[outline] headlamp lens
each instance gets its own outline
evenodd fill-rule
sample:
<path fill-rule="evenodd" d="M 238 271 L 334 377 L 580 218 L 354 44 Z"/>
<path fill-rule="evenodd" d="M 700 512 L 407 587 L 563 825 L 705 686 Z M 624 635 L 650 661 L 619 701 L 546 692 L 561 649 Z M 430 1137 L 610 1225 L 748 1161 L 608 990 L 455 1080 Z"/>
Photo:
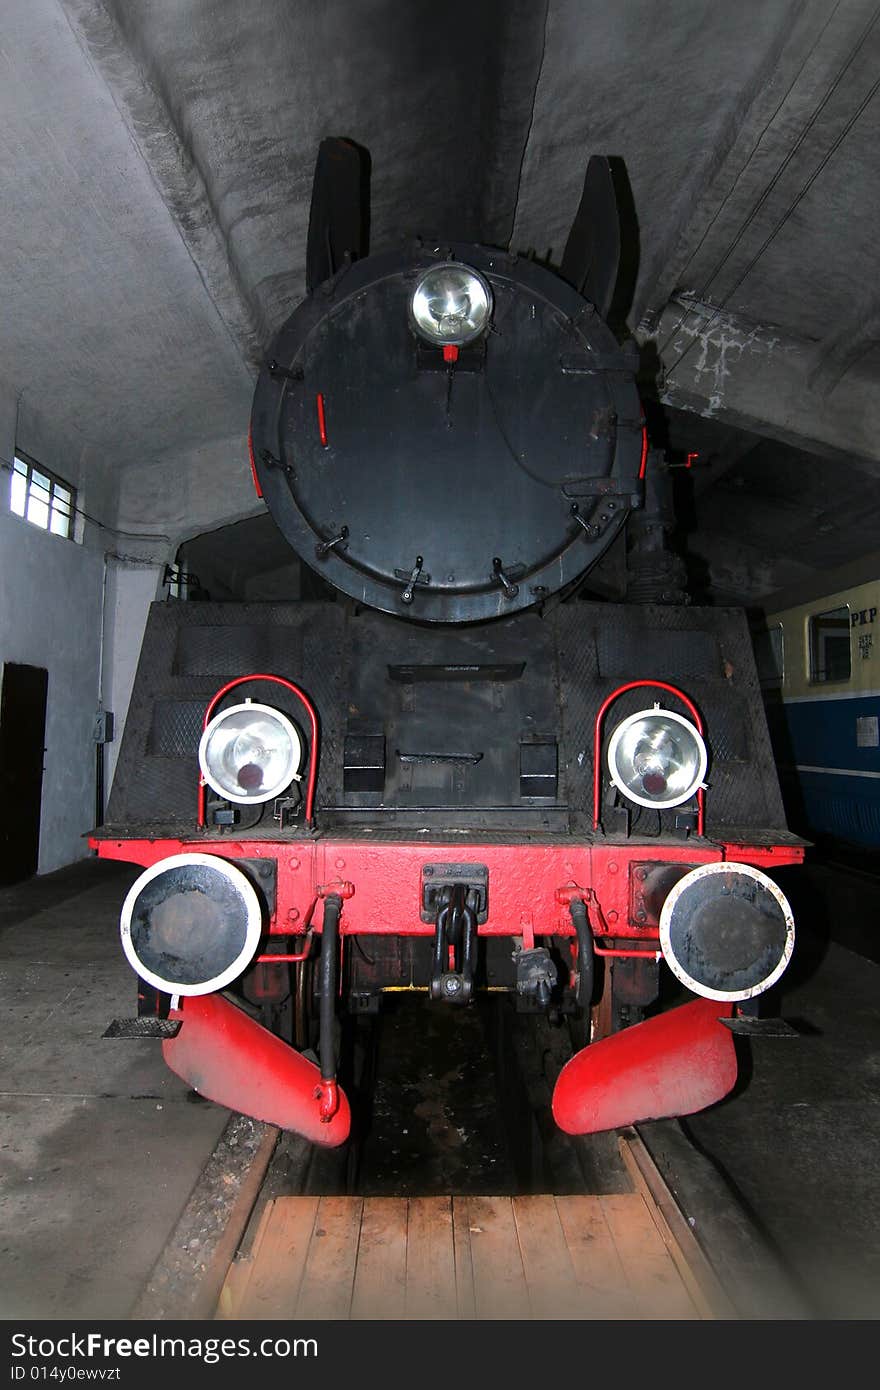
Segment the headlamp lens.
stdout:
<path fill-rule="evenodd" d="M 694 725 L 680 715 L 657 707 L 641 711 L 623 720 L 613 733 L 608 750 L 609 771 L 613 782 L 625 796 L 639 805 L 660 809 L 677 806 L 689 799 L 704 780 L 708 758 L 705 744 Z"/>
<path fill-rule="evenodd" d="M 213 719 L 203 734 L 199 751 L 200 766 L 206 782 L 224 798 L 238 803 L 258 804 L 279 796 L 298 773 L 301 755 L 301 744 L 297 732 L 286 716 L 267 706 L 248 702 L 222 712 Z"/>
<path fill-rule="evenodd" d="M 417 285 L 411 301 L 411 317 L 417 332 L 430 344 L 461 346 L 476 339 L 487 326 L 492 311 L 492 292 L 486 280 L 471 268 L 455 263 L 446 263 L 428 269 Z"/>

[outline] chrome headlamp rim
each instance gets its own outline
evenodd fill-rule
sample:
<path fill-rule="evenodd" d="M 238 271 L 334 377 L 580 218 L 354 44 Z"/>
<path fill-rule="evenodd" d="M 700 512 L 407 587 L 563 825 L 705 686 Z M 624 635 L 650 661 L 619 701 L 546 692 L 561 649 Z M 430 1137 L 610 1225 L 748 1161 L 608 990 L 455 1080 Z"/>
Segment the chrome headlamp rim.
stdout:
<path fill-rule="evenodd" d="M 703 784 L 708 766 L 708 752 L 705 740 L 692 721 L 675 711 L 658 704 L 639 710 L 620 721 L 613 730 L 607 752 L 607 767 L 612 782 L 625 797 L 637 805 L 650 809 L 661 810 L 671 809 L 690 800 Z M 619 771 L 617 760 L 618 749 L 624 737 L 636 723 L 659 715 L 683 727 L 692 738 L 697 754 L 695 771 L 685 791 L 665 798 L 641 796 L 629 786 Z"/>
<path fill-rule="evenodd" d="M 302 740 L 292 721 L 281 711 L 274 707 L 258 702 L 247 700 L 222 710 L 213 717 L 201 735 L 198 752 L 199 767 L 205 783 L 226 800 L 236 804 L 253 806 L 265 803 L 279 796 L 297 778 L 302 759 Z M 209 760 L 210 745 L 213 738 L 229 718 L 242 712 L 276 721 L 289 743 L 289 753 L 284 765 L 284 770 L 268 789 L 258 795 L 232 790 L 221 781 L 211 766 Z"/>
<path fill-rule="evenodd" d="M 410 325 L 413 330 L 424 342 L 436 347 L 463 347 L 473 342 L 485 333 L 491 320 L 494 304 L 494 297 L 490 284 L 484 275 L 468 264 L 462 261 L 447 260 L 430 266 L 421 274 L 409 299 L 408 310 Z M 422 313 L 419 297 L 428 281 L 449 271 L 455 271 L 466 277 L 479 289 L 481 301 L 479 320 L 465 331 L 451 331 L 443 332 L 434 327 L 427 312 Z"/>

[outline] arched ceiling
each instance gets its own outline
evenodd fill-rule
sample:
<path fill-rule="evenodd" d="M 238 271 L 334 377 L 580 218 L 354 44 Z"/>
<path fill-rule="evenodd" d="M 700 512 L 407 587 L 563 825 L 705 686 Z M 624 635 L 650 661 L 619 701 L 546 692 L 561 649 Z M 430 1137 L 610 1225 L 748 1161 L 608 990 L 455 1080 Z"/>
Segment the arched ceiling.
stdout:
<path fill-rule="evenodd" d="M 256 363 L 304 290 L 305 246 L 314 159 L 322 137 L 343 134 L 368 149 L 372 160 L 371 245 L 375 250 L 418 230 L 505 245 L 559 263 L 591 153 L 611 154 L 625 169 L 632 205 L 624 210 L 625 255 L 616 325 L 641 344 L 643 390 L 657 431 L 677 462 L 694 453 L 689 545 L 705 562 L 709 598 L 741 603 L 880 545 L 880 405 L 880 311 L 875 244 L 880 211 L 880 6 L 871 0 L 627 0 L 485 0 L 484 4 L 387 0 L 136 0 L 6 0 L 0 50 L 4 198 L 0 202 L 0 260 L 5 306 L 0 335 L 0 376 L 68 431 L 98 492 L 123 471 L 245 433 Z"/>

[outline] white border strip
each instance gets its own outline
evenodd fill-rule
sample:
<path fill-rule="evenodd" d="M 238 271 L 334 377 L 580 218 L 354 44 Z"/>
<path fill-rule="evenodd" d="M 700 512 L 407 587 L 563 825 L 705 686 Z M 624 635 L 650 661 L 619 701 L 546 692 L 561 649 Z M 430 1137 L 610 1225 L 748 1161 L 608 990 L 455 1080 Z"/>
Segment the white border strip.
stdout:
<path fill-rule="evenodd" d="M 876 779 L 880 778 L 880 771 L 860 770 L 831 767 L 826 767 L 807 765 L 794 765 L 794 770 L 802 772 Z"/>
<path fill-rule="evenodd" d="M 880 689 L 856 690 L 848 691 L 830 690 L 826 689 L 820 692 L 803 695 L 782 695 L 782 704 L 794 704 L 816 702 L 826 703 L 838 700 L 844 700 L 880 698 Z"/>

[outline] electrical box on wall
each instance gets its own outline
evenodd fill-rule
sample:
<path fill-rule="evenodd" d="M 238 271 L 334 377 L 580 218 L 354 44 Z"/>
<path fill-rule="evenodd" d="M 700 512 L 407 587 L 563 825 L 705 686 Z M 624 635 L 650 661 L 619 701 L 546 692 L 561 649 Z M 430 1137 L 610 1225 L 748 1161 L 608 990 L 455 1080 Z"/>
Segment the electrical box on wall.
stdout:
<path fill-rule="evenodd" d="M 94 722 L 93 739 L 98 744 L 105 744 L 113 741 L 114 716 L 112 712 L 101 710 L 96 713 Z"/>

